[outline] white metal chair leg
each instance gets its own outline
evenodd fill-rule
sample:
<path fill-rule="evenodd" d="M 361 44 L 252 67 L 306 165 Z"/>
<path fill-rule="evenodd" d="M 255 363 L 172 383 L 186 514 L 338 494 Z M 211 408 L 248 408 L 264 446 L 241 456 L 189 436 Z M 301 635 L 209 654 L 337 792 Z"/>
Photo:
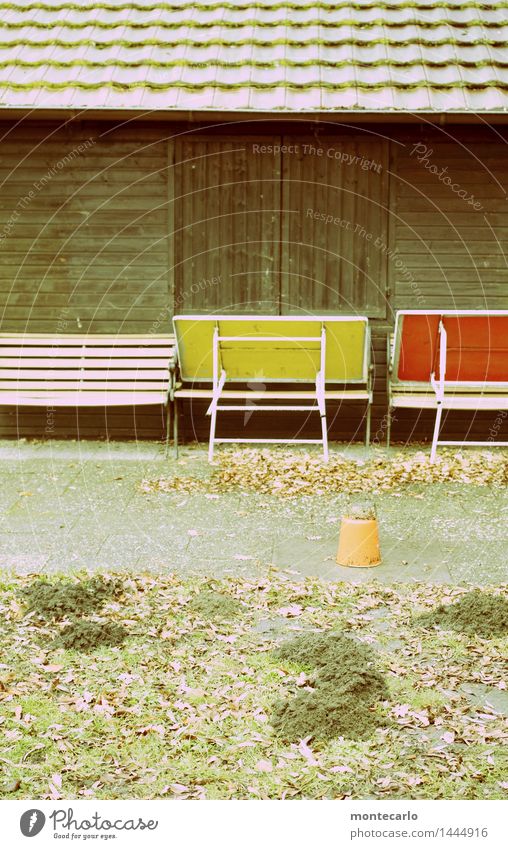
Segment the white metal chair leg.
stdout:
<path fill-rule="evenodd" d="M 326 414 L 321 414 L 322 439 L 323 441 L 323 456 L 324 462 L 328 463 L 329 457 L 328 441 L 327 428 L 327 421 Z"/>
<path fill-rule="evenodd" d="M 211 411 L 210 435 L 209 438 L 208 460 L 210 463 L 213 459 L 214 453 L 214 445 L 216 426 L 217 413 L 216 404 L 214 404 Z"/>
<path fill-rule="evenodd" d="M 371 429 L 371 402 L 370 399 L 367 406 L 366 417 L 365 443 L 365 447 L 369 447 L 370 443 Z"/>
<path fill-rule="evenodd" d="M 321 328 L 320 343 L 320 368 L 316 378 L 316 398 L 320 414 L 322 431 L 323 453 L 324 462 L 328 462 L 329 458 L 327 424 L 326 412 L 325 389 L 326 359 L 326 329 L 324 323 Z"/>
<path fill-rule="evenodd" d="M 441 420 L 443 409 L 442 404 L 438 402 L 432 444 L 430 459 L 430 463 L 434 463 L 436 457 L 437 449 Z"/>

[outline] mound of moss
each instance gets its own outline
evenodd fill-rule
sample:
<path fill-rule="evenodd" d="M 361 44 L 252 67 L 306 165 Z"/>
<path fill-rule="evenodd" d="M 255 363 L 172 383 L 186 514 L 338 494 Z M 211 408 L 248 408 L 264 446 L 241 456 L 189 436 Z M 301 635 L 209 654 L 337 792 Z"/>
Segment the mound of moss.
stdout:
<path fill-rule="evenodd" d="M 479 590 L 473 590 L 451 605 L 440 605 L 427 613 L 421 615 L 415 618 L 416 624 L 426 627 L 438 626 L 445 630 L 452 630 L 461 632 L 467 635 L 485 637 L 501 636 L 508 633 L 508 600 L 500 596 Z"/>
<path fill-rule="evenodd" d="M 200 618 L 207 620 L 220 621 L 233 619 L 239 617 L 243 609 L 241 603 L 230 596 L 211 590 L 201 590 L 192 598 L 188 605 L 188 609 L 194 614 Z"/>
<path fill-rule="evenodd" d="M 51 582 L 44 578 L 37 579 L 21 591 L 22 599 L 27 608 L 27 612 L 34 612 L 38 618 L 47 621 L 62 619 L 70 615 L 84 615 L 96 612 L 101 609 L 107 601 L 122 594 L 123 588 L 122 582 L 116 578 L 107 579 L 101 576 L 97 576 L 90 579 L 75 581 L 68 580 Z"/>
<path fill-rule="evenodd" d="M 101 646 L 116 646 L 121 645 L 128 635 L 127 631 L 122 625 L 108 621 L 98 622 L 85 619 L 75 619 L 63 628 L 55 642 L 55 646 L 84 653 L 89 653 Z"/>
<path fill-rule="evenodd" d="M 330 633 L 320 635 L 312 634 L 302 635 L 282 645 L 276 652 L 277 657 L 290 663 L 310 675 L 309 682 L 311 689 L 302 690 L 294 697 L 277 703 L 274 707 L 271 723 L 277 735 L 287 742 L 293 742 L 309 737 L 317 741 L 324 742 L 342 736 L 352 740 L 368 739 L 384 722 L 371 711 L 376 703 L 390 696 L 385 677 L 376 667 L 376 656 L 371 649 L 342 634 Z"/>

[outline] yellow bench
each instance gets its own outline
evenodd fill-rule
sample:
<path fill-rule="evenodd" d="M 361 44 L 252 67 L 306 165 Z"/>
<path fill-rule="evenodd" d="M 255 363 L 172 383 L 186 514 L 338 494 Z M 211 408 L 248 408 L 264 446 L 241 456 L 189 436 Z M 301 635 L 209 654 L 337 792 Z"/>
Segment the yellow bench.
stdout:
<path fill-rule="evenodd" d="M 215 443 L 264 443 L 290 442 L 322 444 L 325 461 L 328 457 L 326 400 L 366 402 L 366 445 L 370 438 L 370 419 L 372 399 L 372 369 L 370 363 L 370 332 L 367 318 L 354 316 L 279 317 L 275 316 L 190 315 L 173 318 L 177 349 L 179 375 L 173 391 L 175 405 L 174 428 L 174 452 L 178 453 L 178 403 L 180 399 L 211 400 L 207 412 L 210 418 L 209 460 L 213 458 Z M 320 414 L 322 435 L 320 439 L 296 439 L 218 438 L 216 434 L 217 414 L 230 411 L 261 412 L 310 411 Z M 311 384 L 311 388 L 287 389 L 284 384 Z M 194 384 L 211 384 L 204 388 Z M 236 388 L 226 388 L 236 383 Z"/>

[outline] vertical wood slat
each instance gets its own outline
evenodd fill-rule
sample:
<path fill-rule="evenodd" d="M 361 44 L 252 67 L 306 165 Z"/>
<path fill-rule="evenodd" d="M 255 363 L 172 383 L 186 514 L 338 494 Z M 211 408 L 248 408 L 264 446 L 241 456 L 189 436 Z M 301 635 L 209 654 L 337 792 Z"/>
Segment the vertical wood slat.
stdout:
<path fill-rule="evenodd" d="M 387 249 L 385 259 L 385 261 L 387 316 L 390 322 L 394 322 L 394 308 L 393 306 L 395 294 L 395 268 L 392 257 L 397 246 L 396 239 L 396 232 L 397 226 L 395 197 L 396 199 L 396 181 L 398 157 L 398 144 L 396 140 L 390 139 L 389 144 L 387 176 L 388 184 L 388 200 L 385 220 L 385 228 Z"/>
<path fill-rule="evenodd" d="M 166 242 L 167 250 L 167 304 L 168 308 L 167 323 L 169 326 L 176 299 L 175 278 L 175 250 L 174 239 L 175 217 L 175 194 L 174 165 L 175 152 L 174 151 L 174 140 L 168 139 L 166 147 L 167 163 L 167 238 Z"/>

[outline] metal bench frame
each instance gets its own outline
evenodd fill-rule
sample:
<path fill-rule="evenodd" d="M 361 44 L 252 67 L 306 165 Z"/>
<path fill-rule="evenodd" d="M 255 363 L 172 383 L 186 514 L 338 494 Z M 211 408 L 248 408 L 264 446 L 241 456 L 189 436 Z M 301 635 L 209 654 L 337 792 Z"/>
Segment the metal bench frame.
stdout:
<path fill-rule="evenodd" d="M 366 323 L 364 350 L 364 380 L 348 381 L 365 383 L 365 390 L 327 390 L 325 373 L 326 353 L 326 327 L 322 322 L 320 336 L 285 336 L 221 335 L 218 324 L 214 328 L 212 345 L 213 376 L 211 389 L 183 388 L 177 377 L 172 394 L 174 402 L 174 454 L 178 458 L 178 441 L 179 399 L 211 399 L 206 414 L 210 416 L 210 430 L 208 456 L 209 462 L 213 460 L 215 445 L 220 443 L 295 444 L 322 444 L 324 462 L 329 460 L 326 405 L 326 400 L 354 400 L 363 401 L 367 403 L 365 437 L 366 446 L 370 444 L 371 411 L 373 396 L 373 367 L 370 363 L 370 326 Z M 304 342 L 319 343 L 319 367 L 315 377 L 314 390 L 291 390 L 277 389 L 260 392 L 253 390 L 225 390 L 228 377 L 221 360 L 221 342 L 253 342 Z M 284 412 L 289 411 L 319 412 L 322 435 L 320 439 L 303 438 L 268 438 L 216 437 L 217 414 L 232 411 L 250 413 L 268 411 Z M 258 404 L 250 403 L 258 399 L 286 401 L 310 401 L 310 404 L 298 403 L 286 404 L 266 403 Z M 323 317 L 304 315 L 303 319 L 316 319 L 322 321 Z M 285 382 L 299 382 L 296 374 Z M 223 402 L 244 400 L 244 404 Z M 275 385 L 279 380 L 267 381 Z M 220 318 L 235 318 L 235 315 Z M 279 320 L 285 321 L 282 315 Z"/>
<path fill-rule="evenodd" d="M 323 324 L 320 336 L 314 337 L 304 337 L 286 336 L 278 337 L 220 336 L 218 326 L 215 327 L 213 337 L 213 377 L 212 400 L 206 414 L 211 416 L 208 458 L 211 462 L 214 454 L 214 444 L 219 443 L 245 443 L 249 442 L 270 443 L 284 443 L 290 441 L 300 444 L 305 443 L 322 444 L 325 463 L 329 458 L 325 398 L 325 383 L 326 329 Z M 275 405 L 267 404 L 247 406 L 235 405 L 219 405 L 222 394 L 227 377 L 226 371 L 222 368 L 220 346 L 220 342 L 242 342 L 244 341 L 255 342 L 316 342 L 320 342 L 320 367 L 315 379 L 315 402 L 311 405 Z M 319 412 L 321 420 L 322 439 L 263 439 L 219 438 L 215 437 L 217 416 L 217 412 L 236 411 L 247 411 L 251 412 L 266 411 L 302 411 Z M 284 398 L 284 391 L 279 396 Z"/>
<path fill-rule="evenodd" d="M 166 453 L 168 449 L 172 415 L 172 395 L 176 362 L 176 349 L 173 334 L 120 334 L 115 336 L 100 334 L 31 334 L 1 333 L 0 338 L 0 406 L 33 407 L 94 407 L 160 405 L 166 410 Z"/>
<path fill-rule="evenodd" d="M 394 408 L 436 409 L 436 413 L 431 448 L 430 460 L 434 463 L 439 445 L 447 446 L 474 447 L 479 446 L 504 447 L 508 446 L 507 441 L 482 440 L 439 440 L 443 410 L 508 410 L 508 381 L 446 381 L 447 351 L 447 331 L 441 319 L 439 325 L 439 379 L 434 372 L 430 374 L 429 383 L 423 386 L 413 383 L 401 388 L 392 377 L 397 368 L 400 351 L 400 336 L 394 335 L 388 337 L 388 390 L 389 402 L 387 432 L 387 446 L 390 444 L 391 423 Z M 508 311 L 500 310 L 429 310 L 422 313 L 438 315 L 442 317 L 479 316 L 508 316 Z M 421 314 L 422 311 L 404 310 L 397 314 L 396 334 L 398 330 L 399 315 Z"/>

